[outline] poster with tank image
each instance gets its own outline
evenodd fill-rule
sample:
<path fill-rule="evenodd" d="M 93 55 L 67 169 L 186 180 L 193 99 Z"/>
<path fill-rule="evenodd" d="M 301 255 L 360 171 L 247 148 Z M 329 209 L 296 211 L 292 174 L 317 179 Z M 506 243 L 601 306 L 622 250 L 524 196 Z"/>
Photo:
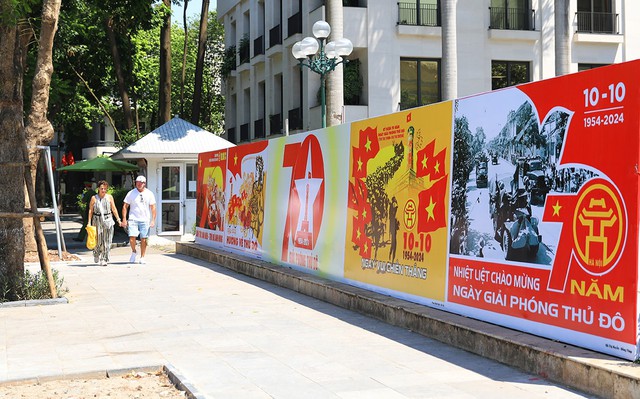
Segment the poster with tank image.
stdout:
<path fill-rule="evenodd" d="M 486 95 L 482 95 L 456 100 L 454 127 L 455 142 L 452 193 L 452 224 L 449 253 L 490 259 L 513 260 L 537 264 L 551 264 L 557 247 L 560 228 L 557 224 L 541 223 L 545 200 L 548 193 L 578 190 L 580 182 L 594 173 L 586 168 L 558 168 L 559 157 L 571 113 L 566 110 L 556 109 L 540 127 L 535 108 L 526 95 L 517 89 L 508 89 Z M 566 176 L 579 176 L 584 177 L 575 181 L 567 181 Z"/>
<path fill-rule="evenodd" d="M 637 296 L 638 288 L 637 216 L 638 180 L 634 171 L 638 161 L 638 84 L 635 74 L 638 61 L 592 70 L 457 100 L 454 115 L 454 145 L 447 301 L 447 308 L 463 314 L 625 358 L 634 359 L 638 352 Z"/>

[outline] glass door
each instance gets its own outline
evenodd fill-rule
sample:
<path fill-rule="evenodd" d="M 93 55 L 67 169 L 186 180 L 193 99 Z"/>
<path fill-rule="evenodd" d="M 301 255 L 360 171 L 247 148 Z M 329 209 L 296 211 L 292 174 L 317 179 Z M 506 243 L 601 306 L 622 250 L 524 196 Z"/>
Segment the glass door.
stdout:
<path fill-rule="evenodd" d="M 183 206 L 182 170 L 181 164 L 161 164 L 160 189 L 160 200 L 158 206 L 158 210 L 160 217 L 159 233 L 169 233 L 173 232 L 182 234 L 183 219 L 182 204 Z"/>

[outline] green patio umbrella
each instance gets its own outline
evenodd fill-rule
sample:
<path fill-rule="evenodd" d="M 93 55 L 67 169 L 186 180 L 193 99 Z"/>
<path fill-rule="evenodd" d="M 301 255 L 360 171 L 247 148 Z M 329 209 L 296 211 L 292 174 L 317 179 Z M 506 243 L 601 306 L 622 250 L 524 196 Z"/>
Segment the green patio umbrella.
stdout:
<path fill-rule="evenodd" d="M 86 160 L 80 161 L 74 164 L 58 168 L 58 171 L 66 171 L 70 172 L 74 171 L 79 172 L 105 172 L 109 171 L 114 172 L 122 172 L 135 171 L 139 169 L 137 166 L 124 161 L 117 160 L 107 157 L 99 156 L 90 160 Z"/>

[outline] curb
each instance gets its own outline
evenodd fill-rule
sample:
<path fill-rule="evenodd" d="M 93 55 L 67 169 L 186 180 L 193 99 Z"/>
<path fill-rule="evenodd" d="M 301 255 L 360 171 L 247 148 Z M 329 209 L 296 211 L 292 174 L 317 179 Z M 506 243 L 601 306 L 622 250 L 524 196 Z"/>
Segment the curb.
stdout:
<path fill-rule="evenodd" d="M 0 303 L 0 309 L 5 308 L 23 307 L 40 306 L 48 305 L 67 304 L 69 300 L 65 297 L 59 297 L 61 298 L 50 299 L 28 300 L 15 301 L 7 302 Z"/>
<path fill-rule="evenodd" d="M 238 273 L 262 280 L 382 321 L 392 325 L 404 328 L 447 344 L 508 365 L 578 390 L 602 397 L 615 397 L 633 399 L 640 399 L 640 365 L 600 353 L 539 337 L 399 299 L 387 296 L 346 284 L 322 278 L 293 269 L 198 244 L 179 242 L 176 246 L 176 253 L 185 255 L 219 265 Z"/>

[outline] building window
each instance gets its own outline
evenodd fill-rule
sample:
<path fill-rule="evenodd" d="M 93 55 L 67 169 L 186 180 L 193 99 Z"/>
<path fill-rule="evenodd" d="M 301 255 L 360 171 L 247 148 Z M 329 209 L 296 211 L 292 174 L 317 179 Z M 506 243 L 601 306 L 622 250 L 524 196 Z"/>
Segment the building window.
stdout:
<path fill-rule="evenodd" d="M 403 58 L 400 62 L 400 78 L 401 86 L 400 109 L 402 110 L 419 106 L 438 102 L 441 100 L 440 79 L 440 60 L 411 59 Z"/>
<path fill-rule="evenodd" d="M 618 33 L 617 24 L 618 15 L 613 13 L 613 5 L 611 0 L 577 0 L 577 6 L 578 10 L 576 14 L 577 28 L 577 32 L 596 33 Z"/>
<path fill-rule="evenodd" d="M 494 90 L 531 81 L 530 74 L 530 67 L 528 62 L 502 61 L 492 61 L 492 90 Z"/>
<path fill-rule="evenodd" d="M 578 66 L 578 71 L 583 71 L 592 69 L 608 65 L 610 64 L 595 64 L 579 63 Z"/>

